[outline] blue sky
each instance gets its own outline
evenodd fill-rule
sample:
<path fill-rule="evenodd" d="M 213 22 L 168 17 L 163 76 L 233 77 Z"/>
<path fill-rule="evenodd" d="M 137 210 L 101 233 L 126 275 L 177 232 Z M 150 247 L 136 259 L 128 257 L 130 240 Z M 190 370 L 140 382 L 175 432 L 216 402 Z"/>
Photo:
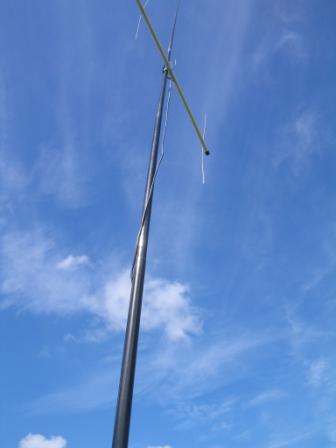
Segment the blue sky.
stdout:
<path fill-rule="evenodd" d="M 173 88 L 164 159 L 158 176 L 153 212 L 130 442 L 130 448 L 235 448 L 336 447 L 336 341 L 335 320 L 336 316 L 335 103 L 335 33 L 336 2 L 330 1 L 182 0 L 174 53 L 176 72 L 200 124 L 207 114 L 207 139 L 212 155 L 205 160 L 206 184 L 202 184 L 201 153 L 198 141 Z M 110 446 L 129 291 L 129 273 L 140 217 L 147 160 L 163 65 L 143 23 L 136 41 L 134 37 L 140 15 L 134 2 L 66 0 L 25 2 L 3 0 L 0 5 L 0 301 L 1 396 L 0 443 L 1 448 L 86 448 Z M 147 7 L 163 43 L 167 44 L 175 7 L 175 1 L 152 0 Z"/>

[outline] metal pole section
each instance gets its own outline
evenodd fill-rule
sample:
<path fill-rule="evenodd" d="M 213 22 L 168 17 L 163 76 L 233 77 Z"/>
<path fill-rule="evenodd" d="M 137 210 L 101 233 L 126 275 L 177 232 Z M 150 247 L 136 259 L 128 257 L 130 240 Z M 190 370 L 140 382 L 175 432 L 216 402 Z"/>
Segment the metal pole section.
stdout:
<path fill-rule="evenodd" d="M 129 435 L 135 372 L 139 330 L 146 262 L 147 249 L 150 225 L 153 190 L 154 192 L 153 184 L 155 177 L 162 119 L 168 75 L 168 70 L 165 68 L 163 72 L 163 81 L 158 106 L 155 123 L 150 157 L 149 162 L 143 209 L 143 224 L 139 235 L 132 278 L 132 285 L 127 326 L 125 338 L 124 349 L 116 413 L 113 439 L 112 448 L 127 448 Z M 177 17 L 176 11 L 168 52 L 168 59 L 170 60 L 174 36 Z"/>

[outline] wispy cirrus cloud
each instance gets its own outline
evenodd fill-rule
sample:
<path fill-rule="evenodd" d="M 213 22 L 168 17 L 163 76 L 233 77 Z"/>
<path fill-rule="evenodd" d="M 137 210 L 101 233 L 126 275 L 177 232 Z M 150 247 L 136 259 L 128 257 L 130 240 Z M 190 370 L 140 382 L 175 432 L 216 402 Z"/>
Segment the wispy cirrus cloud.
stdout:
<path fill-rule="evenodd" d="M 77 13 L 76 32 L 72 33 L 72 46 L 68 45 L 68 34 L 73 31 L 73 25 L 69 20 L 71 13 L 71 5 L 61 1 L 57 10 L 57 19 L 59 23 L 59 39 L 57 43 L 60 62 L 54 66 L 56 77 L 57 93 L 53 98 L 54 123 L 55 127 L 53 135 L 46 141 L 42 141 L 39 146 L 39 154 L 34 164 L 33 171 L 39 194 L 50 196 L 60 205 L 71 208 L 78 208 L 90 202 L 91 184 L 95 164 L 89 150 L 91 141 L 90 126 L 90 110 L 89 101 L 92 78 L 93 59 L 92 36 L 90 23 L 90 7 L 83 7 Z M 80 113 L 75 116 L 74 107 L 76 94 L 81 98 L 79 103 Z"/>
<path fill-rule="evenodd" d="M 57 264 L 62 257 L 57 251 L 52 237 L 46 237 L 39 231 L 10 233 L 1 238 L 0 250 L 2 262 L 1 277 L 1 291 L 8 304 L 18 308 L 37 313 L 58 313 L 65 314 L 87 310 L 93 305 L 92 288 L 91 282 L 86 275 L 84 268 L 71 273 L 57 269 Z"/>
<path fill-rule="evenodd" d="M 292 119 L 283 125 L 278 131 L 278 136 L 279 144 L 276 145 L 276 152 L 273 159 L 275 167 L 288 163 L 295 175 L 298 175 L 305 171 L 310 165 L 313 158 L 322 154 L 330 145 L 332 133 L 327 123 L 324 122 L 318 108 L 314 107 L 306 107 L 294 113 Z"/>
<path fill-rule="evenodd" d="M 205 399 L 203 403 L 196 403 L 192 401 L 184 401 L 182 400 L 168 411 L 175 421 L 178 429 L 190 429 L 194 427 L 207 427 L 209 431 L 214 432 L 231 429 L 232 423 L 232 416 L 236 413 L 238 398 L 229 398 L 218 402 L 211 402 Z"/>
<path fill-rule="evenodd" d="M 303 59 L 305 55 L 303 39 L 299 33 L 295 31 L 288 30 L 288 31 L 283 32 L 275 47 L 275 51 L 288 51 L 289 55 L 295 58 L 296 60 Z"/>
<path fill-rule="evenodd" d="M 271 402 L 283 399 L 285 396 L 286 398 L 286 394 L 283 390 L 277 389 L 271 389 L 266 391 L 265 391 L 257 395 L 246 403 L 246 408 L 251 408 L 259 406 L 264 405 Z"/>
<path fill-rule="evenodd" d="M 302 63 L 306 60 L 307 56 L 302 35 L 297 31 L 288 29 L 284 29 L 279 33 L 273 33 L 264 37 L 255 49 L 251 56 L 252 68 L 255 74 L 261 77 L 262 80 L 268 79 L 270 76 L 267 70 L 275 59 L 282 55 L 292 62 L 297 64 Z"/>
<path fill-rule="evenodd" d="M 58 145 L 52 144 L 44 144 L 41 148 L 39 157 L 36 161 L 33 170 L 34 176 L 36 180 L 38 190 L 40 194 L 54 197 L 57 202 L 67 207 L 76 208 L 86 204 L 89 196 L 89 181 L 91 177 L 91 171 L 85 159 L 85 152 L 81 156 L 79 150 L 80 142 L 75 140 L 72 136 L 68 136 L 66 140 Z"/>
<path fill-rule="evenodd" d="M 306 35 L 301 25 L 304 23 L 305 14 L 297 3 L 292 5 L 278 4 L 269 4 L 265 11 L 273 25 L 271 28 L 268 20 L 266 23 L 260 38 L 255 40 L 256 44 L 255 48 L 251 55 L 252 67 L 254 71 L 258 76 L 258 81 L 262 80 L 270 83 L 272 78 L 269 72 L 272 68 L 272 64 L 277 59 L 283 57 L 291 64 L 300 65 L 307 62 L 309 58 L 309 54 L 305 40 Z"/>
<path fill-rule="evenodd" d="M 301 433 L 293 435 L 289 435 L 288 437 L 282 437 L 274 438 L 274 440 L 265 446 L 268 448 L 284 448 L 296 445 L 298 443 L 308 439 L 314 434 L 310 431 L 306 431 Z"/>
<path fill-rule="evenodd" d="M 89 94 L 91 85 L 92 71 L 86 69 L 78 70 L 76 64 L 91 63 L 92 55 L 89 8 L 82 8 L 78 15 L 77 29 L 73 36 L 73 43 L 76 48 L 69 46 L 68 33 L 73 29 L 68 20 L 69 5 L 61 2 L 54 11 L 56 19 L 63 23 L 59 28 L 59 38 L 56 45 L 53 72 L 53 76 L 45 80 L 45 84 L 40 82 L 36 72 L 32 75 L 31 82 L 32 91 L 37 82 L 41 98 L 46 98 L 47 106 L 42 99 L 38 104 L 41 109 L 36 115 L 36 121 L 31 130 L 37 132 L 28 158 L 26 154 L 25 142 L 16 137 L 22 132 L 18 127 L 20 112 L 13 107 L 16 102 L 16 86 L 13 87 L 10 74 L 10 65 L 5 56 L 0 61 L 1 72 L 0 82 L 0 186 L 2 195 L 8 195 L 13 206 L 19 195 L 35 199 L 43 195 L 51 196 L 58 205 L 73 208 L 77 208 L 87 203 L 90 197 L 90 182 L 94 168 L 93 158 L 89 154 L 88 147 L 90 143 L 89 130 Z M 74 117 L 73 103 L 75 94 L 80 88 L 81 110 L 80 119 Z M 52 131 L 42 140 L 38 140 L 39 126 L 48 128 Z M 42 110 L 53 119 L 52 123 L 44 119 Z M 57 88 L 57 92 L 52 91 L 52 85 Z M 55 84 L 50 82 L 52 77 Z"/>
<path fill-rule="evenodd" d="M 103 409 L 109 407 L 115 402 L 118 382 L 118 369 L 114 361 L 112 368 L 110 363 L 105 370 L 97 370 L 88 374 L 84 379 L 78 380 L 73 384 L 67 385 L 60 389 L 46 394 L 30 401 L 22 406 L 22 410 L 25 414 L 32 415 L 38 415 L 50 413 L 81 413 L 99 409 Z"/>
<path fill-rule="evenodd" d="M 325 314 L 325 307 L 323 303 L 319 303 L 319 312 L 314 315 L 314 317 L 305 315 L 305 308 L 310 305 L 306 301 L 301 301 L 291 316 L 287 316 L 291 329 L 289 339 L 292 355 L 294 361 L 301 371 L 302 378 L 304 378 L 303 386 L 304 392 L 308 391 L 313 400 L 312 413 L 319 425 L 312 425 L 312 436 L 314 431 L 317 433 L 322 431 L 324 436 L 332 442 L 333 423 L 336 417 L 334 409 L 335 391 L 332 379 L 336 368 L 336 364 L 333 350 L 335 334 L 328 327 L 324 318 Z"/>
<path fill-rule="evenodd" d="M 3 78 L 0 78 L 0 177 L 1 194 L 9 198 L 13 208 L 15 203 L 21 196 L 26 197 L 30 196 L 36 198 L 42 195 L 52 196 L 61 204 L 70 207 L 77 207 L 86 203 L 88 196 L 88 187 L 92 171 L 92 163 L 88 164 L 87 155 L 79 138 L 76 138 L 68 116 L 66 104 L 57 109 L 62 119 L 61 134 L 54 138 L 57 143 L 53 141 L 46 143 L 40 142 L 38 156 L 33 156 L 29 163 L 24 163 L 21 156 L 21 148 L 14 137 L 16 126 L 16 118 L 12 111 L 11 105 L 13 92 L 8 93 L 8 89 L 4 82 Z"/>
<path fill-rule="evenodd" d="M 246 376 L 253 365 L 254 355 L 268 344 L 274 342 L 266 337 L 257 337 L 252 344 L 248 336 L 244 337 L 239 336 L 227 338 L 222 334 L 219 340 L 204 340 L 204 336 L 199 335 L 187 344 L 176 345 L 170 339 L 161 341 L 157 339 L 151 344 L 139 347 L 140 354 L 137 369 L 137 378 L 135 390 L 135 400 L 146 400 L 162 407 L 174 420 L 176 427 L 183 428 L 199 425 L 209 425 L 215 430 L 220 430 L 227 426 L 224 423 L 230 420 L 240 401 L 240 397 L 229 394 L 225 399 L 215 400 L 207 398 L 208 395 L 232 383 L 232 378 L 239 379 Z M 76 383 L 37 398 L 24 406 L 24 411 L 29 414 L 68 412 L 84 412 L 109 407 L 115 401 L 119 374 L 119 357 L 112 357 L 98 369 L 93 371 Z M 250 367 L 242 370 L 242 364 Z M 236 372 L 239 365 L 241 373 Z"/>
<path fill-rule="evenodd" d="M 316 387 L 320 386 L 325 380 L 326 376 L 326 372 L 328 367 L 328 365 L 325 359 L 319 359 L 312 362 L 309 368 L 308 374 L 308 378 L 309 384 L 310 384 Z"/>
<path fill-rule="evenodd" d="M 13 150 L 12 143 L 10 139 L 12 118 L 8 89 L 3 74 L 5 71 L 0 63 L 1 74 L 0 75 L 0 224 L 6 224 L 15 207 L 12 200 L 15 197 L 20 196 L 23 191 L 27 186 L 29 182 L 29 177 L 24 169 L 20 159 Z"/>

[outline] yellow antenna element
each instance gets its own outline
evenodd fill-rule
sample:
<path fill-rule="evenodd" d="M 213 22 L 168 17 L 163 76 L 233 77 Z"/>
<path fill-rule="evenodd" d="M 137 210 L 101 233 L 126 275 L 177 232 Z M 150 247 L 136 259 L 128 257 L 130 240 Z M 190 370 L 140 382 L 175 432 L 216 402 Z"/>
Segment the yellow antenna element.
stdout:
<path fill-rule="evenodd" d="M 189 105 L 184 94 L 180 85 L 173 71 L 169 61 L 161 44 L 150 20 L 147 14 L 143 5 L 140 0 L 136 0 L 137 3 L 151 34 L 164 62 L 166 68 L 171 79 L 174 83 L 187 112 L 197 135 L 200 141 L 205 155 L 209 155 L 210 152 L 204 139 L 202 133 L 199 128 Z"/>

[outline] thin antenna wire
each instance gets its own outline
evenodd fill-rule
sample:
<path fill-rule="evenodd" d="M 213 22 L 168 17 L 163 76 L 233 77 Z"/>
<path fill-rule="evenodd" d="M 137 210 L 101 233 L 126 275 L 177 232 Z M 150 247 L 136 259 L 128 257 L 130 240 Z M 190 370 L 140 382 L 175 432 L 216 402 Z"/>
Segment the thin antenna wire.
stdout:
<path fill-rule="evenodd" d="M 201 164 L 202 176 L 202 180 L 203 186 L 205 183 L 205 177 L 204 160 L 204 154 L 203 147 L 201 147 Z M 203 136 L 203 140 L 205 137 L 205 136 L 207 125 L 207 116 L 205 113 L 204 118 Z"/>
<path fill-rule="evenodd" d="M 133 260 L 131 272 L 131 278 L 133 278 L 134 267 L 138 249 L 138 245 L 141 233 L 143 228 L 147 213 L 149 203 L 151 199 L 153 190 L 158 172 L 165 153 L 165 143 L 167 126 L 170 108 L 171 103 L 172 89 L 172 81 L 170 78 L 169 83 L 169 87 L 167 100 L 166 107 L 165 118 L 163 132 L 161 147 L 161 155 L 157 165 L 155 173 L 151 184 L 147 202 L 146 202 L 140 226 L 139 231 L 137 235 L 135 248 L 135 254 Z"/>
<path fill-rule="evenodd" d="M 169 82 L 169 86 L 167 102 L 165 117 L 163 133 L 161 148 L 161 156 L 158 167 L 160 167 L 159 166 L 164 155 L 164 146 L 165 142 L 167 125 L 170 107 L 171 98 L 172 90 L 172 81 L 170 78 Z"/>
<path fill-rule="evenodd" d="M 138 22 L 136 31 L 135 36 L 135 40 L 139 39 L 138 38 L 138 34 L 139 34 L 140 27 L 142 20 L 142 15 L 140 14 Z M 147 7 L 150 0 L 146 0 L 145 5 L 144 3 L 144 8 L 146 8 Z"/>

